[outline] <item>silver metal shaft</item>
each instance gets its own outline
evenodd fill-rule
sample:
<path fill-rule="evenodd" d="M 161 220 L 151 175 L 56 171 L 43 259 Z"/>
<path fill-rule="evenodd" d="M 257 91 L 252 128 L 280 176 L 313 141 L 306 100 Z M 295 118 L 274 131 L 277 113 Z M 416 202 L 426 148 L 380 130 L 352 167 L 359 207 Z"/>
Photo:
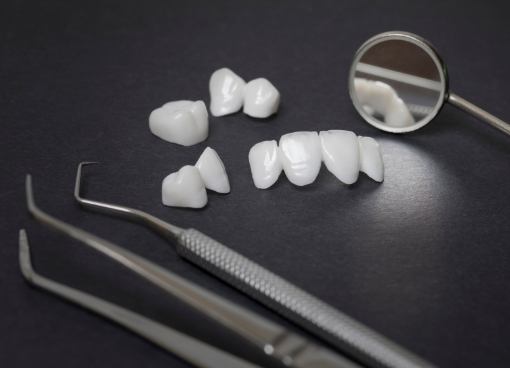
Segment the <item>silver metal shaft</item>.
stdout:
<path fill-rule="evenodd" d="M 31 176 L 27 174 L 26 183 L 26 194 L 28 210 L 39 221 L 77 240 L 108 257 L 190 306 L 251 343 L 276 360 L 289 367 L 298 368 L 360 368 L 359 365 L 327 348 L 315 344 L 302 336 L 288 330 L 282 326 L 195 284 L 177 275 L 122 247 L 60 220 L 46 213 L 37 206 L 34 199 Z M 107 207 L 110 211 L 112 206 Z"/>
<path fill-rule="evenodd" d="M 177 331 L 171 328 L 132 311 L 79 290 L 47 278 L 37 273 L 32 266 L 29 243 L 26 232 L 22 229 L 19 234 L 19 262 L 21 271 L 26 280 L 31 284 L 96 313 L 119 324 L 129 330 L 139 335 L 197 367 L 202 368 L 261 368 L 258 366 L 250 363 L 230 354 Z"/>
<path fill-rule="evenodd" d="M 448 102 L 454 106 L 466 112 L 467 112 L 485 122 L 489 124 L 493 127 L 509 135 L 510 135 L 510 124 L 498 118 L 484 110 L 466 100 L 459 96 L 451 92 L 448 97 Z"/>
<path fill-rule="evenodd" d="M 194 229 L 180 229 L 172 234 L 168 224 L 161 220 L 154 222 L 155 217 L 139 210 L 112 204 L 89 200 L 80 195 L 82 167 L 88 163 L 81 163 L 78 168 L 75 186 L 75 196 L 78 202 L 85 207 L 97 210 L 109 214 L 124 216 L 129 213 L 131 219 L 148 225 L 167 238 L 176 238 L 175 244 L 178 254 L 216 276 L 319 337 L 368 366 L 386 368 L 428 368 L 434 366 L 424 360 L 312 295 L 208 236 Z M 312 367 L 328 368 L 322 360 L 319 365 L 312 365 Z"/>

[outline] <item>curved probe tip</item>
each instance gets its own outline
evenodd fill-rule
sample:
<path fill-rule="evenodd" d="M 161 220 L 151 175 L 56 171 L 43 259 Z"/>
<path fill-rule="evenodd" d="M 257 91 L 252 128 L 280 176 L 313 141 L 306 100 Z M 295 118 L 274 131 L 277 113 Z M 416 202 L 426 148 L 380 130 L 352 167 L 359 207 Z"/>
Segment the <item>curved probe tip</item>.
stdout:
<path fill-rule="evenodd" d="M 77 172 L 76 175 L 74 192 L 74 196 L 77 201 L 81 203 L 83 202 L 83 199 L 80 194 L 81 190 L 82 169 L 85 166 L 96 164 L 100 163 L 99 162 L 89 161 L 83 161 L 78 164 Z"/>

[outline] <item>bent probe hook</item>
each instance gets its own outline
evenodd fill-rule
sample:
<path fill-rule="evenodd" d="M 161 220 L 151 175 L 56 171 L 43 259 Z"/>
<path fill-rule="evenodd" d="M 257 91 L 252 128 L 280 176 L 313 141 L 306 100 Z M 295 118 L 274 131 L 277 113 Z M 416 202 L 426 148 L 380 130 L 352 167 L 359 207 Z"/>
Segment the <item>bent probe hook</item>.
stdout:
<path fill-rule="evenodd" d="M 430 368 L 434 366 L 380 334 L 374 331 L 328 304 L 238 253 L 195 229 L 182 229 L 145 212 L 128 207 L 91 200 L 83 197 L 80 192 L 83 166 L 93 164 L 89 162 L 83 162 L 78 165 L 75 184 L 74 196 L 83 207 L 125 217 L 148 226 L 166 238 L 175 241 L 177 253 L 258 301 L 328 342 L 340 350 L 350 355 L 369 366 L 387 368 Z"/>

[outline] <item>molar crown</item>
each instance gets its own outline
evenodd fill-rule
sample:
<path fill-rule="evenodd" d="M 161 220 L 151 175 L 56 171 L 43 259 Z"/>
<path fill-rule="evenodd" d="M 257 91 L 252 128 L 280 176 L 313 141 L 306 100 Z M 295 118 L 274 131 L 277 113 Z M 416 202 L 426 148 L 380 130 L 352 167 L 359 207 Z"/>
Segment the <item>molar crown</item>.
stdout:
<path fill-rule="evenodd" d="M 160 107 L 152 111 L 149 117 L 149 127 L 152 133 L 160 138 L 169 142 L 187 146 L 193 145 L 203 141 L 208 137 L 208 115 L 206 107 L 203 101 L 192 101 L 182 100 L 167 103 Z"/>

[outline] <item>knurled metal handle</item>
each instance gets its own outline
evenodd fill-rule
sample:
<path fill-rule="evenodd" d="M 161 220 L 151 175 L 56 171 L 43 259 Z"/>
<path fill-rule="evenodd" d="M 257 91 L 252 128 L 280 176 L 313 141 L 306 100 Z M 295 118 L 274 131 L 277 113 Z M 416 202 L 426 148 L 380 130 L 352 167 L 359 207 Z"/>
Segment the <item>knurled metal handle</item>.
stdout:
<path fill-rule="evenodd" d="M 369 366 L 393 368 L 404 368 L 433 367 L 432 365 L 322 301 L 275 274 L 202 233 L 193 229 L 188 229 L 181 232 L 177 249 L 180 255 L 244 292 L 248 295 L 313 333 L 321 337 L 341 350 L 353 356 Z"/>

